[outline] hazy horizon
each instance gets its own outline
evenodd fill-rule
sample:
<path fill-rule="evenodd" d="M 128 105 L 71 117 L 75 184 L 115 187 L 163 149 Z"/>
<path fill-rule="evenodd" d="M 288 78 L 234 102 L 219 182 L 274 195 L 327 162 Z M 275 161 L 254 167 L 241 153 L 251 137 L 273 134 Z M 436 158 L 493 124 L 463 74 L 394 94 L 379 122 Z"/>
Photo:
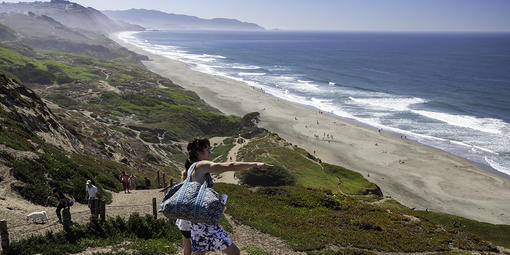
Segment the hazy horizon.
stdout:
<path fill-rule="evenodd" d="M 220 0 L 212 2 L 204 0 L 181 1 L 153 0 L 148 3 L 132 0 L 112 0 L 108 1 L 90 0 L 78 0 L 72 1 L 87 7 L 92 7 L 99 10 L 114 10 L 141 9 L 156 10 L 170 13 L 194 16 L 206 19 L 219 18 L 228 18 L 257 24 L 269 30 L 277 29 L 283 30 L 368 32 L 510 32 L 510 17 L 506 14 L 510 13 L 510 1 L 500 0 L 485 1 L 481 0 L 451 0 L 447 1 L 389 0 L 384 1 L 370 0 L 324 0 L 320 1 L 300 0 L 282 0 L 277 2 L 265 0 L 240 2 L 233 0 Z M 7 0 L 3 2 L 20 2 L 17 0 Z"/>

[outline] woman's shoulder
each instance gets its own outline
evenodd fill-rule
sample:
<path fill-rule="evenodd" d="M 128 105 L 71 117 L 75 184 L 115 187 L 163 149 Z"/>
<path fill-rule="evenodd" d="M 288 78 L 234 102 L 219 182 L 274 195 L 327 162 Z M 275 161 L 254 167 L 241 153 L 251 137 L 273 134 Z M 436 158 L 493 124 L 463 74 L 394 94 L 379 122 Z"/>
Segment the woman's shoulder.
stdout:
<path fill-rule="evenodd" d="M 201 160 L 203 161 L 196 162 L 195 169 L 197 173 L 205 174 L 209 173 L 210 169 L 211 169 L 211 165 L 215 163 L 214 162 L 206 160 Z"/>

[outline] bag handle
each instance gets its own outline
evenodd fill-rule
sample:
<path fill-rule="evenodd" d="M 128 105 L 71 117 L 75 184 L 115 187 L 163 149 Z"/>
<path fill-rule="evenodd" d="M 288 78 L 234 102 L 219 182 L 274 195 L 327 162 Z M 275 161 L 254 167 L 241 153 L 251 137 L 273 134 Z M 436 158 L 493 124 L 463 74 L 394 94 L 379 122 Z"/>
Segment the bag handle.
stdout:
<path fill-rule="evenodd" d="M 191 176 L 194 170 L 196 165 L 199 162 L 196 162 L 192 164 L 187 171 L 187 180 L 185 181 L 190 182 L 191 182 Z"/>

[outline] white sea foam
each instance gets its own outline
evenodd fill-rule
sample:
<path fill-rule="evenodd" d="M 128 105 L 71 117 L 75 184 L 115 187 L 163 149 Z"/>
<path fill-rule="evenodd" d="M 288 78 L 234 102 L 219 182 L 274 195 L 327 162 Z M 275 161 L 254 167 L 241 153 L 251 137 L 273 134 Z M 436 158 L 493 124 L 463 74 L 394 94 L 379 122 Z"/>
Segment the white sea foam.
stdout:
<path fill-rule="evenodd" d="M 330 86 L 334 86 L 336 84 L 334 82 L 330 82 L 328 83 Z"/>
<path fill-rule="evenodd" d="M 295 77 L 287 76 L 273 76 L 271 77 L 277 80 L 286 81 L 296 80 L 295 79 Z"/>
<path fill-rule="evenodd" d="M 226 59 L 226 58 L 225 56 L 217 55 L 203 54 L 202 54 L 203 56 L 210 57 L 218 59 Z"/>
<path fill-rule="evenodd" d="M 419 110 L 412 110 L 413 113 L 419 114 L 426 117 L 437 120 L 456 126 L 468 128 L 491 134 L 502 134 L 502 129 L 506 123 L 501 120 L 497 119 L 489 118 L 479 118 L 471 116 L 465 115 L 457 115 L 445 113 Z"/>
<path fill-rule="evenodd" d="M 298 80 L 297 82 L 289 81 L 284 81 L 277 83 L 281 86 L 291 90 L 292 91 L 294 91 L 302 93 L 315 93 L 320 92 L 322 91 L 318 85 L 311 82 Z"/>
<path fill-rule="evenodd" d="M 416 114 L 424 116 L 428 118 L 441 121 L 451 125 L 472 129 L 492 134 L 501 134 L 503 129 L 507 124 L 501 120 L 492 118 L 478 118 L 473 116 L 463 115 L 458 115 L 440 112 L 436 112 L 421 110 L 414 110 L 409 107 L 412 105 L 428 102 L 426 100 L 419 98 L 359 98 L 349 97 L 350 100 L 357 103 L 371 106 L 379 110 L 389 109 L 399 111 L 409 111 Z"/>
<path fill-rule="evenodd" d="M 395 98 L 397 97 L 389 98 L 359 98 L 349 97 L 350 100 L 356 103 L 360 104 L 369 105 L 374 107 L 378 109 L 387 109 L 399 111 L 409 111 L 411 105 L 423 103 L 427 102 L 426 100 L 419 98 Z"/>
<path fill-rule="evenodd" d="M 259 69 L 262 67 L 251 65 L 242 65 L 236 64 L 238 65 L 234 65 L 231 67 L 235 69 L 250 70 L 254 70 Z"/>
<path fill-rule="evenodd" d="M 506 166 L 501 163 L 497 162 L 496 159 L 491 159 L 490 157 L 486 156 L 485 155 L 485 160 L 490 166 L 496 170 L 505 174 L 510 175 L 510 166 Z"/>
<path fill-rule="evenodd" d="M 243 72 L 239 72 L 238 75 L 241 76 L 262 76 L 266 74 L 267 73 L 253 73 Z"/>

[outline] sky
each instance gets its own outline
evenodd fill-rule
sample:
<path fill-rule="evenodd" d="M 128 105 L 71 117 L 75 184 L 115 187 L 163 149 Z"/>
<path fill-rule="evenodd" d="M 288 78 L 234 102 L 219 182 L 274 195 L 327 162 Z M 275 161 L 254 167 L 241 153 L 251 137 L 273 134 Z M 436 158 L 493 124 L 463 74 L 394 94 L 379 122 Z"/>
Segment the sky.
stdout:
<path fill-rule="evenodd" d="M 100 10 L 123 10 L 133 8 L 153 9 L 171 13 L 190 15 L 202 18 L 232 18 L 247 22 L 257 23 L 267 29 L 304 30 L 374 31 L 481 31 L 486 32 L 503 31 L 510 32 L 510 0 L 184 0 L 148 0 L 144 1 L 136 0 L 75 0 L 74 2 Z M 20 0 L 6 0 L 6 2 L 17 2 Z"/>

